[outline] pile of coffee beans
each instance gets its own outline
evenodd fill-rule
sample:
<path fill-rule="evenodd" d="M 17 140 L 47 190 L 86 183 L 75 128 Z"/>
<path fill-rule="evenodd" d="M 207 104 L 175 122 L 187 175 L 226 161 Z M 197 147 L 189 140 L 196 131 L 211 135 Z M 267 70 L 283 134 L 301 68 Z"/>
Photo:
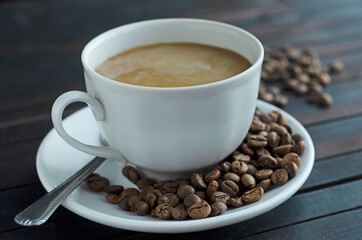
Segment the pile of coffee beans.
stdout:
<path fill-rule="evenodd" d="M 300 156 L 306 148 L 302 135 L 293 133 L 285 117 L 278 111 L 266 113 L 256 109 L 253 121 L 245 138 L 237 150 L 208 172 L 196 172 L 188 179 L 179 178 L 173 181 L 156 181 L 146 178 L 141 178 L 136 169 L 131 166 L 124 167 L 122 173 L 131 181 L 136 184 L 138 188 L 129 188 L 125 189 L 120 185 L 110 185 L 109 180 L 97 174 L 93 174 L 86 179 L 86 183 L 89 189 L 95 191 L 104 191 L 106 200 L 111 203 L 118 204 L 119 208 L 125 211 L 132 211 L 139 215 L 149 215 L 165 220 L 170 219 L 183 220 L 189 217 L 193 219 L 199 219 L 223 214 L 229 208 L 235 208 L 258 201 L 273 185 L 278 186 L 282 185 L 295 176 L 301 163 Z"/>
<path fill-rule="evenodd" d="M 329 107 L 333 102 L 333 97 L 328 93 L 324 92 L 324 88 L 331 83 L 331 79 L 330 74 L 338 73 L 344 70 L 344 66 L 343 62 L 337 60 L 332 62 L 327 66 L 322 65 L 317 52 L 310 49 L 300 50 L 288 45 L 274 51 L 266 47 L 265 48 L 265 52 L 261 76 L 262 81 L 259 90 L 259 99 L 263 100 L 281 107 L 285 106 L 288 102 L 288 98 L 281 93 L 283 89 L 291 91 L 298 95 L 305 96 L 305 100 L 310 103 L 318 104 L 321 107 Z M 273 86 L 269 86 L 273 83 L 280 83 Z"/>

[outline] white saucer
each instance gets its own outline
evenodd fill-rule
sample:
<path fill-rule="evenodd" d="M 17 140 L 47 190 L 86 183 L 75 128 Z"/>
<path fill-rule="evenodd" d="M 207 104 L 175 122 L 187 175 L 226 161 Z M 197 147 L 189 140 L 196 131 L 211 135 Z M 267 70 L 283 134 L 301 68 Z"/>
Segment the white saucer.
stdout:
<path fill-rule="evenodd" d="M 313 143 L 309 135 L 303 126 L 294 118 L 288 114 L 272 105 L 258 100 L 257 107 L 264 111 L 269 112 L 275 110 L 281 111 L 287 118 L 294 133 L 300 133 L 305 137 L 306 149 L 302 156 L 302 163 L 297 175 L 283 186 L 275 188 L 265 193 L 261 200 L 255 203 L 234 209 L 230 209 L 222 215 L 199 220 L 188 220 L 184 221 L 166 220 L 155 219 L 148 216 L 138 216 L 131 212 L 126 212 L 119 209 L 117 205 L 110 204 L 105 201 L 104 193 L 96 193 L 88 191 L 83 183 L 61 204 L 71 211 L 83 217 L 93 221 L 113 227 L 136 231 L 162 233 L 182 233 L 206 230 L 225 226 L 249 219 L 264 213 L 278 206 L 292 196 L 304 183 L 312 170 L 315 155 Z M 65 143 L 58 135 L 53 128 L 45 137 L 40 146 L 37 155 L 37 171 L 41 182 L 48 192 L 54 188 L 77 171 L 94 157 L 77 150 Z M 72 114 L 64 120 L 64 125 L 67 131 L 81 141 L 91 144 L 100 144 L 100 137 L 96 123 L 89 108 L 87 107 Z M 111 160 L 107 160 L 103 165 L 98 168 L 96 172 L 108 178 L 112 184 L 120 184 L 126 187 L 135 186 L 121 174 L 121 166 Z"/>

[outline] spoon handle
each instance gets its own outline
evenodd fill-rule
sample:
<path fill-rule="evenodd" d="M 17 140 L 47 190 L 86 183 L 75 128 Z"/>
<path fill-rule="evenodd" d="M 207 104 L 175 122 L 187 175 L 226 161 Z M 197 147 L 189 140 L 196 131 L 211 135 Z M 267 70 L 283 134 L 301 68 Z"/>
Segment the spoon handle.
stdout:
<path fill-rule="evenodd" d="M 53 213 L 71 192 L 76 188 L 96 169 L 105 161 L 105 158 L 96 157 L 86 165 L 72 176 L 37 201 L 15 216 L 14 220 L 17 223 L 24 226 L 35 226 L 40 225 L 46 222 Z"/>

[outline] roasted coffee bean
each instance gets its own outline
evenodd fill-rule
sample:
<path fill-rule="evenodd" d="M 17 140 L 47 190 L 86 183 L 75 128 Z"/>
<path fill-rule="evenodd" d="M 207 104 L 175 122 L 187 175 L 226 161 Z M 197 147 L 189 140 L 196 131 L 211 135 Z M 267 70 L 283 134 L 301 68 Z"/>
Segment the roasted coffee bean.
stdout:
<path fill-rule="evenodd" d="M 188 212 L 184 204 L 182 203 L 178 205 L 172 209 L 172 217 L 176 220 L 183 220 L 187 218 L 188 214 Z"/>
<path fill-rule="evenodd" d="M 271 179 L 266 179 L 262 181 L 258 184 L 257 185 L 256 187 L 262 187 L 264 191 L 265 192 L 269 190 L 271 186 Z"/>
<path fill-rule="evenodd" d="M 220 185 L 220 191 L 227 193 L 230 197 L 233 197 L 237 195 L 239 191 L 239 189 L 238 185 L 234 182 L 230 180 L 224 180 Z M 252 177 L 251 174 L 250 176 Z"/>
<path fill-rule="evenodd" d="M 262 131 L 258 133 L 260 134 L 258 135 L 264 136 L 262 137 L 267 137 L 268 136 L 268 132 L 266 131 Z"/>
<path fill-rule="evenodd" d="M 265 123 L 269 123 L 273 122 L 273 118 L 268 114 L 264 112 L 262 112 L 260 116 L 261 121 Z"/>
<path fill-rule="evenodd" d="M 255 187 L 256 183 L 255 179 L 252 175 L 248 174 L 244 174 L 243 176 L 242 174 L 241 180 L 242 184 L 246 187 L 250 189 Z M 229 194 L 232 198 L 233 196 Z"/>
<path fill-rule="evenodd" d="M 315 77 L 316 77 L 321 85 L 325 86 L 330 84 L 331 83 L 331 79 L 329 75 L 328 74 L 323 72 L 318 72 L 320 73 L 317 73 Z"/>
<path fill-rule="evenodd" d="M 125 188 L 121 185 L 110 185 L 104 188 L 105 193 L 110 194 L 115 194 L 119 195 L 123 190 Z"/>
<path fill-rule="evenodd" d="M 131 169 L 135 169 L 131 166 L 125 166 L 122 170 L 123 175 L 127 178 L 129 178 L 129 173 Z"/>
<path fill-rule="evenodd" d="M 255 178 L 260 181 L 262 181 L 266 179 L 269 179 L 271 176 L 273 172 L 273 170 L 271 169 L 261 169 L 263 170 L 258 170 L 255 174 Z"/>
<path fill-rule="evenodd" d="M 94 176 L 86 179 L 86 183 L 88 188 L 93 191 L 101 191 L 105 189 L 106 187 L 110 185 L 110 183 L 108 179 L 104 177 L 98 176 Z"/>
<path fill-rule="evenodd" d="M 211 205 L 211 211 L 210 216 L 215 216 L 223 214 L 227 209 L 227 208 L 226 204 L 225 204 L 221 202 L 216 202 Z"/>
<path fill-rule="evenodd" d="M 161 188 L 160 189 L 161 192 L 164 193 L 176 193 L 178 188 L 178 184 L 171 182 L 169 183 L 167 183 L 163 184 Z"/>
<path fill-rule="evenodd" d="M 284 167 L 291 162 L 293 162 L 299 167 L 301 163 L 301 160 L 298 154 L 294 153 L 289 153 L 283 157 L 281 165 L 282 168 L 286 168 Z"/>
<path fill-rule="evenodd" d="M 166 220 L 170 219 L 172 216 L 172 212 L 173 208 L 170 204 L 166 203 L 164 203 L 157 206 L 155 212 L 156 212 L 156 216 L 161 219 Z"/>
<path fill-rule="evenodd" d="M 258 97 L 260 99 L 267 102 L 271 102 L 274 101 L 275 95 L 268 91 L 260 91 Z"/>
<path fill-rule="evenodd" d="M 178 188 L 177 194 L 181 200 L 185 200 L 184 199 L 187 195 L 195 193 L 195 189 L 190 185 L 183 185 Z"/>
<path fill-rule="evenodd" d="M 217 202 L 223 202 L 224 204 L 228 204 L 227 203 L 230 198 L 230 197 L 227 193 L 218 191 L 213 193 L 212 193 L 210 197 L 210 199 L 212 203 Z"/>
<path fill-rule="evenodd" d="M 290 134 L 288 133 L 286 133 L 282 135 L 280 141 L 280 145 L 287 145 L 292 143 L 292 138 Z"/>
<path fill-rule="evenodd" d="M 292 145 L 288 144 L 289 145 L 283 145 L 273 148 L 273 153 L 277 154 L 281 156 L 283 156 L 290 152 L 291 152 L 292 148 Z"/>
<path fill-rule="evenodd" d="M 243 200 L 242 202 L 242 197 L 232 197 L 234 198 L 230 198 L 228 202 L 228 204 L 232 206 L 233 207 L 240 207 L 244 205 Z"/>
<path fill-rule="evenodd" d="M 289 101 L 287 97 L 283 95 L 276 95 L 274 101 L 274 103 L 276 106 L 283 107 L 287 105 Z"/>
<path fill-rule="evenodd" d="M 261 148 L 257 150 L 255 156 L 256 154 L 257 159 L 258 158 L 265 155 L 267 156 L 271 154 L 270 153 L 267 149 L 263 148 Z"/>
<path fill-rule="evenodd" d="M 277 168 L 281 168 L 282 158 L 281 158 L 277 155 L 274 157 L 277 162 Z"/>
<path fill-rule="evenodd" d="M 156 195 L 152 192 L 148 192 L 145 197 L 144 199 L 149 205 L 151 209 L 154 207 L 158 199 Z"/>
<path fill-rule="evenodd" d="M 153 186 L 157 189 L 160 189 L 163 185 L 167 183 L 171 183 L 171 181 L 158 181 L 160 182 L 156 182 Z"/>
<path fill-rule="evenodd" d="M 185 179 L 187 180 L 184 180 L 179 183 L 179 187 L 183 185 L 191 185 L 191 181 L 189 179 Z"/>
<path fill-rule="evenodd" d="M 272 131 L 270 132 L 269 132 L 267 137 L 268 147 L 269 145 L 272 149 L 273 148 L 279 145 L 280 139 L 280 137 L 277 132 L 273 131 Z"/>
<path fill-rule="evenodd" d="M 191 183 L 194 188 L 198 190 L 203 190 L 207 188 L 207 187 L 204 181 L 202 176 L 198 173 L 193 173 L 191 177 Z"/>
<path fill-rule="evenodd" d="M 305 73 L 302 73 L 298 75 L 297 74 L 296 78 L 299 82 L 304 84 L 308 84 L 311 80 L 309 75 Z"/>
<path fill-rule="evenodd" d="M 278 186 L 285 184 L 288 180 L 288 172 L 284 169 L 278 169 L 274 172 L 273 173 L 271 177 L 271 180 L 274 185 L 280 185 Z"/>
<path fill-rule="evenodd" d="M 212 181 L 208 184 L 208 186 L 206 192 L 207 196 L 210 197 L 213 192 L 219 191 L 219 187 L 220 187 L 218 182 L 214 180 Z"/>
<path fill-rule="evenodd" d="M 235 160 L 242 161 L 246 163 L 248 163 L 251 159 L 249 155 L 244 155 L 246 154 L 237 153 L 239 154 L 234 154 L 233 157 L 234 162 Z"/>
<path fill-rule="evenodd" d="M 283 127 L 285 127 L 289 134 L 292 134 L 293 132 L 290 126 L 288 125 L 283 125 Z"/>
<path fill-rule="evenodd" d="M 323 107 L 327 107 L 331 105 L 333 103 L 333 99 L 331 95 L 327 93 L 323 93 L 320 97 L 319 100 L 318 105 L 319 103 L 319 106 Z"/>
<path fill-rule="evenodd" d="M 157 218 L 156 212 L 156 208 L 153 208 L 150 213 L 150 217 Z"/>
<path fill-rule="evenodd" d="M 292 135 L 292 139 L 296 142 L 295 143 L 301 142 L 299 141 L 303 141 L 303 136 L 300 134 L 296 134 Z"/>
<path fill-rule="evenodd" d="M 139 195 L 139 191 L 137 189 L 133 188 L 128 188 L 124 190 L 123 190 L 121 194 L 120 195 L 120 200 L 122 200 L 126 198 L 128 198 L 135 195 L 137 196 Z"/>
<path fill-rule="evenodd" d="M 261 121 L 257 120 L 253 120 L 249 129 L 249 131 L 256 133 L 262 131 L 264 131 L 266 127 L 265 123 L 264 123 Z"/>
<path fill-rule="evenodd" d="M 297 164 L 293 163 L 295 162 L 291 162 L 289 163 L 283 168 L 287 171 L 289 179 L 293 178 L 296 174 L 298 172 L 298 168 Z"/>
<path fill-rule="evenodd" d="M 248 163 L 250 164 L 247 164 L 247 166 L 252 165 L 256 168 L 260 167 L 259 166 L 256 160 L 252 160 Z"/>
<path fill-rule="evenodd" d="M 246 143 L 242 143 L 240 147 L 242 152 L 247 155 L 252 156 L 254 155 L 254 150 Z"/>
<path fill-rule="evenodd" d="M 200 199 L 202 200 L 206 199 L 206 193 L 203 191 L 195 191 L 195 193 L 198 197 L 199 196 Z"/>
<path fill-rule="evenodd" d="M 231 167 L 232 172 L 233 172 L 240 175 L 245 174 L 248 170 L 247 164 L 241 161 L 237 161 L 237 160 L 232 162 Z"/>
<path fill-rule="evenodd" d="M 318 95 L 323 92 L 323 88 L 322 85 L 321 85 L 317 82 L 316 81 L 318 80 L 314 81 L 313 81 L 308 84 L 308 92 L 310 93 L 314 93 L 312 94 Z"/>
<path fill-rule="evenodd" d="M 118 205 L 121 209 L 125 211 L 129 211 L 130 209 L 129 204 L 128 206 L 128 202 L 129 198 L 125 198 L 121 200 L 120 201 Z"/>
<path fill-rule="evenodd" d="M 334 60 L 336 61 L 331 62 L 328 67 L 329 67 L 329 71 L 332 73 L 338 73 L 344 70 L 345 67 L 343 62 L 338 60 Z"/>
<path fill-rule="evenodd" d="M 257 171 L 257 168 L 254 166 L 250 164 L 247 164 L 248 168 L 248 169 L 247 173 L 253 176 L 254 176 Z"/>
<path fill-rule="evenodd" d="M 122 169 L 122 171 L 123 175 L 128 178 L 131 182 L 136 183 L 139 179 L 140 177 L 138 172 L 134 167 L 130 166 L 127 166 Z"/>
<path fill-rule="evenodd" d="M 142 190 L 143 189 L 147 186 L 154 186 L 152 185 L 156 182 L 154 180 L 147 178 L 140 178 L 142 179 L 138 180 L 136 184 L 138 188 Z"/>
<path fill-rule="evenodd" d="M 229 180 L 233 181 L 237 183 L 238 182 L 240 182 L 240 176 L 235 173 L 231 172 L 229 172 L 223 175 L 223 180 Z M 248 169 L 249 171 L 249 168 Z"/>
<path fill-rule="evenodd" d="M 279 112 L 279 115 L 277 123 L 282 126 L 288 126 L 288 121 L 286 117 L 282 114 Z"/>
<path fill-rule="evenodd" d="M 259 167 L 267 169 L 276 169 L 277 165 L 277 161 L 273 157 L 268 155 L 265 155 L 258 158 L 258 163 Z"/>
<path fill-rule="evenodd" d="M 285 88 L 288 90 L 290 90 L 295 91 L 298 87 L 300 84 L 300 82 L 296 79 L 288 79 L 285 84 Z"/>
<path fill-rule="evenodd" d="M 255 148 L 262 148 L 266 146 L 267 144 L 267 140 L 264 136 L 258 135 L 253 135 L 251 136 L 247 139 L 247 141 L 248 145 Z"/>
<path fill-rule="evenodd" d="M 201 202 L 193 204 L 193 205 L 188 208 L 188 214 L 191 218 L 196 219 L 200 219 L 205 218 L 209 216 L 211 212 L 211 207 L 206 201 L 202 200 Z"/>
<path fill-rule="evenodd" d="M 261 187 L 256 187 L 246 192 L 242 195 L 242 201 L 245 203 L 252 203 L 260 200 L 264 193 L 264 189 Z"/>
<path fill-rule="evenodd" d="M 134 196 L 130 196 L 128 199 L 128 205 L 131 209 L 133 212 L 134 208 L 133 207 L 135 206 L 137 202 L 142 201 L 142 199 L 137 195 L 132 195 Z"/>
<path fill-rule="evenodd" d="M 160 190 L 156 189 L 155 188 L 152 192 L 158 197 L 162 196 L 162 194 Z"/>
<path fill-rule="evenodd" d="M 299 84 L 294 90 L 294 92 L 300 95 L 303 95 L 308 92 L 308 88 L 306 84 L 304 83 L 299 82 Z"/>
<path fill-rule="evenodd" d="M 173 207 L 175 207 L 179 202 L 179 198 L 176 194 L 172 193 L 165 193 L 165 194 L 158 198 L 158 204 L 168 203 L 169 204 Z"/>
<path fill-rule="evenodd" d="M 106 200 L 111 203 L 117 203 L 121 200 L 120 199 L 118 194 L 106 194 L 105 197 Z"/>
<path fill-rule="evenodd" d="M 149 204 L 144 201 L 138 201 L 134 207 L 134 212 L 139 215 L 142 216 L 146 215 L 148 212 L 149 214 L 150 208 Z"/>
<path fill-rule="evenodd" d="M 220 170 L 216 169 L 215 169 L 211 171 L 204 177 L 205 182 L 207 182 L 207 183 L 213 180 L 218 180 L 220 178 L 221 174 Z"/>
<path fill-rule="evenodd" d="M 195 194 L 189 194 L 189 195 L 185 197 L 184 202 L 184 203 L 187 208 L 196 203 L 202 202 L 201 201 L 201 200 L 199 196 Z"/>
<path fill-rule="evenodd" d="M 318 101 L 320 97 L 320 94 L 319 93 L 311 92 L 307 94 L 305 98 L 306 101 L 310 103 L 314 103 Z"/>
<path fill-rule="evenodd" d="M 294 147 L 293 145 L 292 151 L 298 154 L 299 155 L 300 155 L 304 152 L 305 148 L 305 144 L 304 141 L 299 141 Z"/>
<path fill-rule="evenodd" d="M 283 126 L 280 125 L 276 123 L 271 123 L 269 124 L 270 128 L 271 131 L 275 131 L 279 136 L 281 136 L 286 133 L 288 133 L 287 129 Z"/>
<path fill-rule="evenodd" d="M 224 162 L 221 163 L 222 170 L 224 173 L 228 173 L 230 171 L 231 167 L 231 163 L 229 162 L 224 161 Z"/>
<path fill-rule="evenodd" d="M 179 184 L 182 182 L 186 180 L 183 178 L 178 178 L 173 181 L 175 184 L 181 185 Z"/>
<path fill-rule="evenodd" d="M 149 185 L 149 186 L 144 187 L 139 194 L 139 196 L 143 199 L 145 199 L 146 195 L 150 192 L 154 193 L 152 192 L 156 189 L 154 187 Z"/>

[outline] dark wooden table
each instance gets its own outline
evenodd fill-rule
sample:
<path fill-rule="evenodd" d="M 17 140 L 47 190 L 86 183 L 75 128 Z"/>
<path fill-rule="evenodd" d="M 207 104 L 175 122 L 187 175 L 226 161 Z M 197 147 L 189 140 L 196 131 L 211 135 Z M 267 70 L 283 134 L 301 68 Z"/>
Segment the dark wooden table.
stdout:
<path fill-rule="evenodd" d="M 94 1 L 64 0 L 60 1 L 0 1 L 0 239 L 193 239 L 362 239 L 362 73 L 361 69 L 362 51 L 362 2 L 358 0 L 332 0 L 274 1 L 270 0 L 248 1 L 192 1 L 148 0 L 136 1 L 98 0 Z M 42 139 L 51 128 L 50 109 L 57 96 L 66 91 L 74 89 L 85 90 L 80 55 L 82 49 L 89 40 L 105 30 L 128 23 L 148 19 L 165 17 L 191 17 L 212 19 L 227 22 L 244 28 L 256 35 L 266 46 L 275 47 L 288 43 L 298 47 L 315 47 L 325 63 L 337 58 L 343 60 L 346 66 L 346 71 L 334 77 L 333 82 L 326 90 L 333 95 L 335 102 L 332 107 L 322 110 L 307 104 L 300 98 L 292 96 L 286 109 L 306 126 L 314 141 L 316 148 L 316 161 L 312 174 L 302 188 L 290 199 L 275 209 L 253 219 L 227 227 L 204 232 L 175 236 L 134 232 L 111 228 L 86 220 L 61 207 L 47 223 L 40 227 L 28 228 L 16 225 L 13 220 L 14 215 L 46 193 L 36 174 L 35 159 L 37 149 Z M 80 108 L 79 104 L 66 109 L 68 114 Z"/>

